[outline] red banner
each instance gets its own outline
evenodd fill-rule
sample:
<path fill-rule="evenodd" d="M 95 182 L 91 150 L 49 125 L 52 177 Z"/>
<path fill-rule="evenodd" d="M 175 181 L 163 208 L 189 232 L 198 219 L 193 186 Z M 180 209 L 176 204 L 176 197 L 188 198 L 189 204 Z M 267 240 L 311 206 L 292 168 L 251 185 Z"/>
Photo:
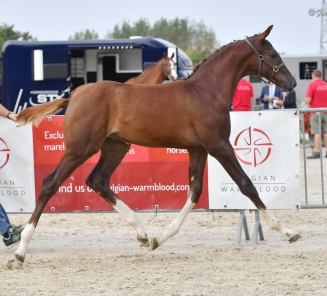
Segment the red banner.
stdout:
<path fill-rule="evenodd" d="M 113 192 L 133 210 L 153 210 L 157 206 L 158 210 L 180 210 L 186 202 L 188 189 L 188 155 L 187 150 L 171 148 L 157 149 L 133 145 L 111 178 L 110 185 Z M 70 177 L 62 184 L 57 192 L 46 205 L 45 212 L 90 211 L 101 211 L 114 210 L 102 197 L 95 193 L 85 184 L 85 180 L 92 170 L 99 159 L 99 152 L 86 161 L 83 165 L 76 169 Z M 65 152 L 65 146 L 63 132 L 63 116 L 54 116 L 41 122 L 39 126 L 33 128 L 36 197 L 38 197 L 41 189 L 43 178 L 54 170 Z M 203 182 L 203 193 L 196 208 L 208 209 L 208 175 L 206 167 Z"/>

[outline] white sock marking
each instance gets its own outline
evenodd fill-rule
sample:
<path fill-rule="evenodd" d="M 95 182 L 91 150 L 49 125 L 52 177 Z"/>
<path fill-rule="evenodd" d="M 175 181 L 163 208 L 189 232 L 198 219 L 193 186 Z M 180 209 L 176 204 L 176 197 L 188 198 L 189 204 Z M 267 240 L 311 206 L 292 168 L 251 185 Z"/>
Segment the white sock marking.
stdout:
<path fill-rule="evenodd" d="M 260 210 L 259 211 L 266 222 L 271 229 L 276 231 L 287 236 L 289 238 L 291 238 L 294 234 L 295 233 L 291 230 L 287 228 L 271 213 L 267 210 L 262 210 L 264 209 Z"/>
<path fill-rule="evenodd" d="M 165 230 L 163 234 L 158 238 L 157 239 L 159 246 L 161 245 L 167 240 L 174 235 L 177 234 L 183 222 L 187 215 L 195 205 L 191 200 L 192 193 L 189 193 L 188 196 L 186 203 L 183 208 L 172 222 Z"/>
<path fill-rule="evenodd" d="M 116 204 L 113 208 L 124 217 L 129 224 L 130 225 L 132 226 L 140 237 L 145 237 L 146 235 L 146 233 L 143 225 L 141 221 L 137 215 L 122 201 L 119 199 L 117 199 Z"/>
<path fill-rule="evenodd" d="M 16 252 L 15 253 L 21 256 L 25 257 L 26 253 L 27 247 L 35 231 L 35 228 L 33 224 L 27 224 L 21 234 L 21 240 L 18 248 Z"/>

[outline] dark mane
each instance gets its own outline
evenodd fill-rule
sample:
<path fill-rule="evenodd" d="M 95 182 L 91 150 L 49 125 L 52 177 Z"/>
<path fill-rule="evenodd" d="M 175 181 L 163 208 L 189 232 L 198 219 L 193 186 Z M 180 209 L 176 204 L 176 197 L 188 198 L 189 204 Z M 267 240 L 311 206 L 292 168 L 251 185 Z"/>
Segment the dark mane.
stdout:
<path fill-rule="evenodd" d="M 234 40 L 234 41 L 222 46 L 222 47 L 219 48 L 212 53 L 201 61 L 201 62 L 197 64 L 191 75 L 184 79 L 188 79 L 192 77 L 195 72 L 197 72 L 204 62 L 210 58 L 210 57 L 224 49 L 229 46 L 236 43 L 237 42 L 243 40 Z M 246 36 L 246 38 L 249 38 L 257 36 L 259 34 L 256 34 L 250 37 Z"/>
<path fill-rule="evenodd" d="M 161 60 L 159 60 L 159 61 L 153 64 L 142 72 L 142 74 L 150 69 L 151 69 L 157 65 Z"/>
<path fill-rule="evenodd" d="M 137 76 L 132 78 L 140 77 L 141 76 L 149 70 L 155 67 L 160 61 L 157 62 L 153 64 L 149 67 L 147 68 Z"/>

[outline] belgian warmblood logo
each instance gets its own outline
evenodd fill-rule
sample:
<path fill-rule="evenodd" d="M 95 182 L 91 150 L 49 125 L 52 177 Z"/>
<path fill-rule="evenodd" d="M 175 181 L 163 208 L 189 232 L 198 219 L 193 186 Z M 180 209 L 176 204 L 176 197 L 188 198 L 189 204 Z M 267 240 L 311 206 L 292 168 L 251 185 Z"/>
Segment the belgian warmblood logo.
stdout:
<path fill-rule="evenodd" d="M 268 135 L 262 130 L 257 128 L 254 128 L 250 127 L 241 131 L 236 137 L 234 143 L 234 149 L 236 156 L 240 162 L 244 163 L 244 164 L 256 167 L 257 166 L 264 163 L 269 157 L 271 153 L 272 147 L 271 149 L 272 144 Z"/>
<path fill-rule="evenodd" d="M 10 153 L 9 155 L 10 150 L 7 145 L 5 141 L 1 138 L 0 139 L 0 169 L 4 167 L 8 162 L 10 157 Z"/>

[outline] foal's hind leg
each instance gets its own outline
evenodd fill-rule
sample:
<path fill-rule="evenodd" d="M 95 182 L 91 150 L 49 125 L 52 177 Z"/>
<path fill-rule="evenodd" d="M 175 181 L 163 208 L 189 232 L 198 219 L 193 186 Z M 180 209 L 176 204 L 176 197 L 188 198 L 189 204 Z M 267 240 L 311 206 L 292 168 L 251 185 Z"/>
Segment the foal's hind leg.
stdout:
<path fill-rule="evenodd" d="M 300 237 L 300 235 L 295 233 L 291 230 L 282 225 L 280 221 L 271 213 L 266 209 L 266 207 L 260 198 L 257 191 L 252 182 L 249 178 L 245 173 L 239 163 L 236 157 L 233 149 L 229 141 L 225 141 L 217 147 L 213 145 L 213 146 L 208 148 L 209 154 L 216 158 L 239 187 L 241 192 L 251 200 L 258 209 L 265 221 L 266 221 L 270 228 L 287 236 L 289 242 L 293 242 L 297 241 Z"/>
<path fill-rule="evenodd" d="M 111 204 L 116 211 L 121 214 L 136 231 L 138 235 L 137 240 L 144 246 L 149 247 L 148 238 L 144 228 L 140 220 L 132 210 L 112 192 L 109 186 L 110 178 L 114 171 L 121 162 L 124 157 L 129 150 L 130 145 L 120 141 L 107 138 L 101 148 L 101 156 L 96 166 L 86 180 L 86 184 Z"/>
<path fill-rule="evenodd" d="M 177 234 L 183 222 L 187 215 L 197 203 L 199 199 L 202 192 L 202 188 L 203 178 L 204 169 L 207 157 L 207 152 L 204 148 L 200 148 L 195 150 L 189 150 L 189 157 L 190 161 L 189 166 L 189 181 L 190 187 L 188 193 L 188 197 L 186 203 L 175 219 L 171 223 L 160 237 L 156 237 L 151 241 L 149 249 L 154 250 L 160 246 L 167 240 L 174 235 Z"/>
<path fill-rule="evenodd" d="M 42 187 L 36 207 L 28 223 L 23 231 L 21 235 L 21 239 L 18 250 L 14 252 L 15 259 L 17 263 L 22 264 L 24 263 L 27 247 L 34 233 L 35 229 L 43 210 L 45 206 L 49 200 L 56 192 L 61 184 L 72 174 L 74 170 L 88 159 L 88 158 L 98 151 L 96 149 L 92 151 L 85 148 L 85 151 L 89 151 L 89 153 L 78 154 L 77 152 L 69 153 L 67 150 L 60 162 L 54 171 L 48 175 L 43 179 Z M 76 151 L 74 148 L 69 151 Z"/>

